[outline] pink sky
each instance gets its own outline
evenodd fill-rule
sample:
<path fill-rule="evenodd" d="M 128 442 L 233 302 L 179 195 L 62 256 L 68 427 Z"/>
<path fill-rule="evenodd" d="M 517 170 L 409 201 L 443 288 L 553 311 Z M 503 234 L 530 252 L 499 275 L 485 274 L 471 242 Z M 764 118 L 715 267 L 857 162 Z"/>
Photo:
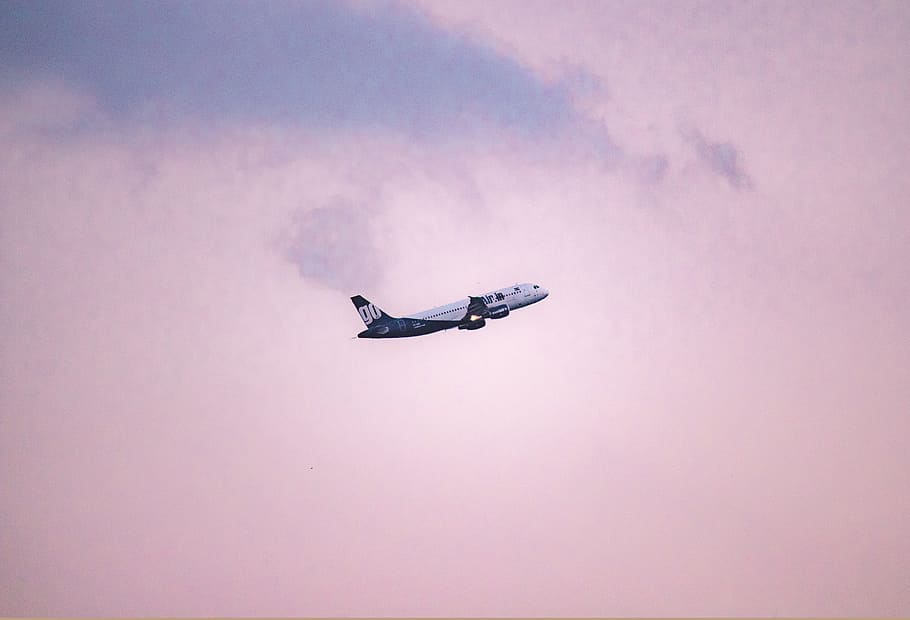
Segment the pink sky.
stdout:
<path fill-rule="evenodd" d="M 197 97 L 184 74 L 163 77 L 161 92 L 134 91 L 104 78 L 119 68 L 70 65 L 38 45 L 22 58 L 1 45 L 0 161 L 0 615 L 607 616 L 654 615 L 910 615 L 910 267 L 910 80 L 910 11 L 904 3 L 489 3 L 341 4 L 300 25 L 302 36 L 363 37 L 364 30 L 389 28 L 392 65 L 343 51 L 318 74 L 340 83 L 363 62 L 379 84 L 347 118 L 321 114 L 351 98 L 346 86 L 287 114 L 283 105 L 302 93 L 280 83 L 273 113 L 221 112 L 222 101 Z M 351 340 L 362 327 L 348 296 L 360 292 L 392 314 L 403 314 L 525 280 L 548 287 L 549 299 L 480 330 L 393 341 Z M 437 54 L 453 73 L 423 73 L 422 55 Z"/>

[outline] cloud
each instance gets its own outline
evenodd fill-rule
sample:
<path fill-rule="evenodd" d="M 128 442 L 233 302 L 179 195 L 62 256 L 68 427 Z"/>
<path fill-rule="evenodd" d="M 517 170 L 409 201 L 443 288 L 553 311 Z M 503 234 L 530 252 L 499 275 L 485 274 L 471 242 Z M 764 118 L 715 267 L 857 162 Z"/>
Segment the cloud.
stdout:
<path fill-rule="evenodd" d="M 114 117 L 171 120 L 188 116 L 210 120 L 230 118 L 293 122 L 318 127 L 382 126 L 419 133 L 435 133 L 490 123 L 523 131 L 545 131 L 563 125 L 573 114 L 566 88 L 544 83 L 525 67 L 464 36 L 437 28 L 417 12 L 387 4 L 376 10 L 354 10 L 339 3 L 319 2 L 262 4 L 236 1 L 191 3 L 11 2 L 0 6 L 0 75 L 6 84 L 41 74 L 94 92 L 104 110 Z"/>
<path fill-rule="evenodd" d="M 662 154 L 656 154 L 643 157 L 638 161 L 637 169 L 639 178 L 644 182 L 652 185 L 660 183 L 665 178 L 669 168 L 669 161 L 667 156 Z"/>
<path fill-rule="evenodd" d="M 0 135 L 16 132 L 51 132 L 80 126 L 86 119 L 92 119 L 95 115 L 95 101 L 85 93 L 75 91 L 59 81 L 38 79 L 22 85 L 20 88 L 8 89 L 0 95 Z"/>
<path fill-rule="evenodd" d="M 285 250 L 285 257 L 296 266 L 302 278 L 345 292 L 352 292 L 380 279 L 382 272 L 379 255 L 371 234 L 369 216 L 364 208 L 341 201 L 337 201 L 333 204 L 299 212 L 295 219 L 292 233 Z"/>
<path fill-rule="evenodd" d="M 733 188 L 740 190 L 750 188 L 752 184 L 751 180 L 744 168 L 739 150 L 730 142 L 716 142 L 706 139 L 702 133 L 696 129 L 684 131 L 684 136 L 694 147 L 699 158 L 712 172 L 725 178 Z"/>

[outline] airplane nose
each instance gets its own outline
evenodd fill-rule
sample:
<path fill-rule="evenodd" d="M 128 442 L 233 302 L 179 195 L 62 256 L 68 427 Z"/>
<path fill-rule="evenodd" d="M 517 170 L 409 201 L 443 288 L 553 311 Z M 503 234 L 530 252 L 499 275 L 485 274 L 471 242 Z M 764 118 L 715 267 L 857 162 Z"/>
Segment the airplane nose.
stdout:
<path fill-rule="evenodd" d="M 549 295 L 549 291 L 547 289 L 543 288 L 541 288 L 540 291 L 541 295 L 541 299 L 545 299 Z"/>

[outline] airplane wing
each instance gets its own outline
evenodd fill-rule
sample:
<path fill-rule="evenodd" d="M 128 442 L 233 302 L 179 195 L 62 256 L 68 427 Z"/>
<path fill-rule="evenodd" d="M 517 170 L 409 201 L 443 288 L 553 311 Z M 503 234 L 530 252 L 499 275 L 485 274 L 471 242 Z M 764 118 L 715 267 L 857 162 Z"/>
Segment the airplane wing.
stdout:
<path fill-rule="evenodd" d="M 471 319 L 472 316 L 483 318 L 489 316 L 490 312 L 488 307 L 482 297 L 475 297 L 471 296 L 469 299 L 469 304 L 467 308 L 466 314 L 462 321 L 475 320 L 478 319 Z"/>

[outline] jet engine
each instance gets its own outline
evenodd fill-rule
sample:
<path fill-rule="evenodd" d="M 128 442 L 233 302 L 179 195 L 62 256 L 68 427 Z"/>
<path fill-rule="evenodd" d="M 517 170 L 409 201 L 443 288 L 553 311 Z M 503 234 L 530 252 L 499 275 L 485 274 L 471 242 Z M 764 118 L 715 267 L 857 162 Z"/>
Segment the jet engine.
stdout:
<path fill-rule="evenodd" d="M 508 305 L 502 305 L 489 307 L 489 318 L 494 320 L 504 318 L 508 316 L 510 312 Z"/>
<path fill-rule="evenodd" d="M 479 318 L 479 319 L 470 321 L 466 323 L 459 325 L 458 329 L 474 330 L 479 329 L 485 326 L 485 319 Z"/>

